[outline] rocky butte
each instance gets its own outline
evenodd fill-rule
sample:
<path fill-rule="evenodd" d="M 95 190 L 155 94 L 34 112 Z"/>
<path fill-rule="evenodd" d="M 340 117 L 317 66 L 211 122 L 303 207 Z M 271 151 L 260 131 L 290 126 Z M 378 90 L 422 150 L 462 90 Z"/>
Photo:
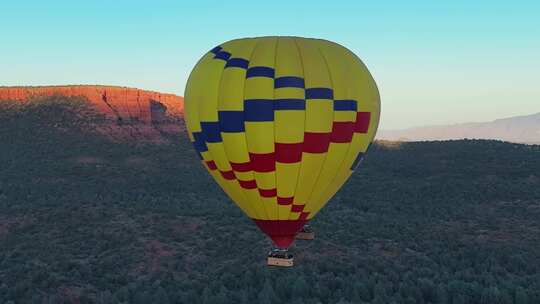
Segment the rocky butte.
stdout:
<path fill-rule="evenodd" d="M 90 103 L 91 107 L 104 116 L 105 120 L 95 129 L 117 140 L 134 140 L 149 141 L 159 143 L 167 142 L 176 135 L 184 131 L 183 114 L 184 101 L 182 97 L 175 95 L 124 87 L 91 85 L 71 85 L 66 86 L 18 87 L 0 87 L 0 100 L 12 100 L 24 102 L 32 98 L 45 96 L 60 95 L 72 97 L 77 96 L 85 97 Z"/>

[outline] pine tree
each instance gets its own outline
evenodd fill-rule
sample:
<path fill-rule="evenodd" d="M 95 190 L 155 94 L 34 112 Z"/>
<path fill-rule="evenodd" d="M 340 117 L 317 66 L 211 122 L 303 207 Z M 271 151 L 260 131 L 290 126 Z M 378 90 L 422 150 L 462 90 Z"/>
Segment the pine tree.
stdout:
<path fill-rule="evenodd" d="M 152 300 L 152 298 L 150 294 L 146 291 L 139 291 L 141 292 L 136 292 L 133 298 L 133 303 L 138 304 L 143 304 L 150 303 Z"/>
<path fill-rule="evenodd" d="M 499 289 L 496 287 L 491 287 L 489 288 L 484 288 L 481 295 L 480 303 L 483 304 L 496 304 L 500 303 L 500 299 L 501 297 Z"/>
<path fill-rule="evenodd" d="M 370 291 L 368 287 L 365 283 L 358 282 L 355 284 L 355 288 L 360 297 L 361 300 L 367 302 L 371 300 L 371 295 Z"/>
<path fill-rule="evenodd" d="M 309 296 L 309 287 L 306 281 L 303 276 L 299 276 L 294 283 L 292 288 L 292 292 L 293 298 L 305 298 Z"/>
<path fill-rule="evenodd" d="M 436 299 L 435 303 L 442 304 L 448 304 L 449 302 L 449 298 L 448 293 L 446 288 L 443 284 L 439 284 L 436 291 Z"/>
<path fill-rule="evenodd" d="M 341 298 L 336 304 L 349 304 L 352 303 L 348 301 L 344 298 Z"/>
<path fill-rule="evenodd" d="M 154 301 L 154 303 L 167 304 L 168 304 L 170 303 L 170 299 L 166 291 L 160 286 L 155 293 L 153 297 Z"/>
<path fill-rule="evenodd" d="M 114 298 L 118 299 L 119 302 L 129 302 L 129 291 L 127 287 L 125 286 L 124 286 L 119 289 L 113 294 Z"/>
<path fill-rule="evenodd" d="M 263 286 L 263 288 L 259 293 L 257 299 L 259 304 L 271 304 L 275 302 L 276 300 L 276 295 L 271 285 L 269 280 L 266 280 Z"/>
<path fill-rule="evenodd" d="M 219 292 L 214 296 L 212 302 L 211 300 L 211 304 L 225 304 L 228 302 L 227 297 L 228 293 L 229 293 L 226 287 L 225 286 L 221 286 Z"/>
<path fill-rule="evenodd" d="M 529 303 L 528 296 L 526 292 L 522 287 L 518 287 L 515 292 L 515 297 L 514 302 L 515 300 L 515 304 L 527 304 Z"/>
<path fill-rule="evenodd" d="M 240 290 L 239 295 L 240 300 L 239 304 L 248 304 L 252 303 L 250 301 L 248 292 L 244 290 Z"/>
<path fill-rule="evenodd" d="M 209 287 L 208 286 L 204 288 L 202 295 L 202 302 L 203 304 L 207 304 L 211 302 L 213 295 Z"/>
<path fill-rule="evenodd" d="M 106 290 L 108 291 L 101 292 L 99 293 L 98 298 L 98 303 L 101 304 L 108 304 L 112 303 L 112 299 L 113 297 L 110 291 Z"/>

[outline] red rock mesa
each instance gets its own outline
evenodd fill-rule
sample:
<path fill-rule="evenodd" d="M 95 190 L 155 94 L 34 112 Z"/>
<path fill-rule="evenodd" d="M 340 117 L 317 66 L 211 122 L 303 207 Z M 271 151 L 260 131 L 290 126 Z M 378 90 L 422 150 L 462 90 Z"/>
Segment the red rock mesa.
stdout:
<path fill-rule="evenodd" d="M 171 137 L 184 131 L 183 116 L 183 97 L 174 95 L 123 87 L 106 86 L 76 85 L 74 86 L 13 87 L 0 87 L 0 100 L 13 100 L 23 102 L 34 97 L 55 95 L 74 96 L 81 96 L 87 98 L 95 110 L 105 115 L 107 121 L 95 129 L 115 139 L 122 140 L 139 140 L 157 142 L 165 142 Z"/>

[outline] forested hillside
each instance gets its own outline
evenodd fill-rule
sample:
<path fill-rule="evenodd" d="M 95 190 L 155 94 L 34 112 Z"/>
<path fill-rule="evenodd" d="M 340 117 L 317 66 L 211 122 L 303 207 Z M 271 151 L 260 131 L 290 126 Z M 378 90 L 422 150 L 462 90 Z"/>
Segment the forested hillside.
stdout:
<path fill-rule="evenodd" d="M 408 143 L 379 142 L 372 146 L 362 166 L 312 223 L 318 237 L 312 242 L 297 241 L 293 248 L 296 266 L 291 269 L 267 268 L 264 258 L 272 243 L 227 198 L 203 169 L 185 135 L 172 144 L 115 142 L 90 128 L 93 120 L 104 119 L 87 105 L 84 99 L 54 96 L 26 103 L 0 102 L 0 303 L 292 303 L 296 304 L 337 303 L 486 303 L 540 303 L 540 146 L 530 146 L 493 141 L 459 141 Z"/>

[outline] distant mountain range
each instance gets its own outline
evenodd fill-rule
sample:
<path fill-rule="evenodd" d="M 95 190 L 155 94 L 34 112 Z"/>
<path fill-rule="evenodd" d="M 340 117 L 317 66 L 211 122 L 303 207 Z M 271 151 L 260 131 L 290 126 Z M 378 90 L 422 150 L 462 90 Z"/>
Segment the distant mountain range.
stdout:
<path fill-rule="evenodd" d="M 540 144 L 540 113 L 530 115 L 513 117 L 495 120 L 491 122 L 467 123 L 448 125 L 418 127 L 401 130 L 380 130 L 377 135 L 377 139 L 400 141 L 423 141 L 442 140 L 465 139 L 493 139 L 517 143 L 534 144 Z"/>

